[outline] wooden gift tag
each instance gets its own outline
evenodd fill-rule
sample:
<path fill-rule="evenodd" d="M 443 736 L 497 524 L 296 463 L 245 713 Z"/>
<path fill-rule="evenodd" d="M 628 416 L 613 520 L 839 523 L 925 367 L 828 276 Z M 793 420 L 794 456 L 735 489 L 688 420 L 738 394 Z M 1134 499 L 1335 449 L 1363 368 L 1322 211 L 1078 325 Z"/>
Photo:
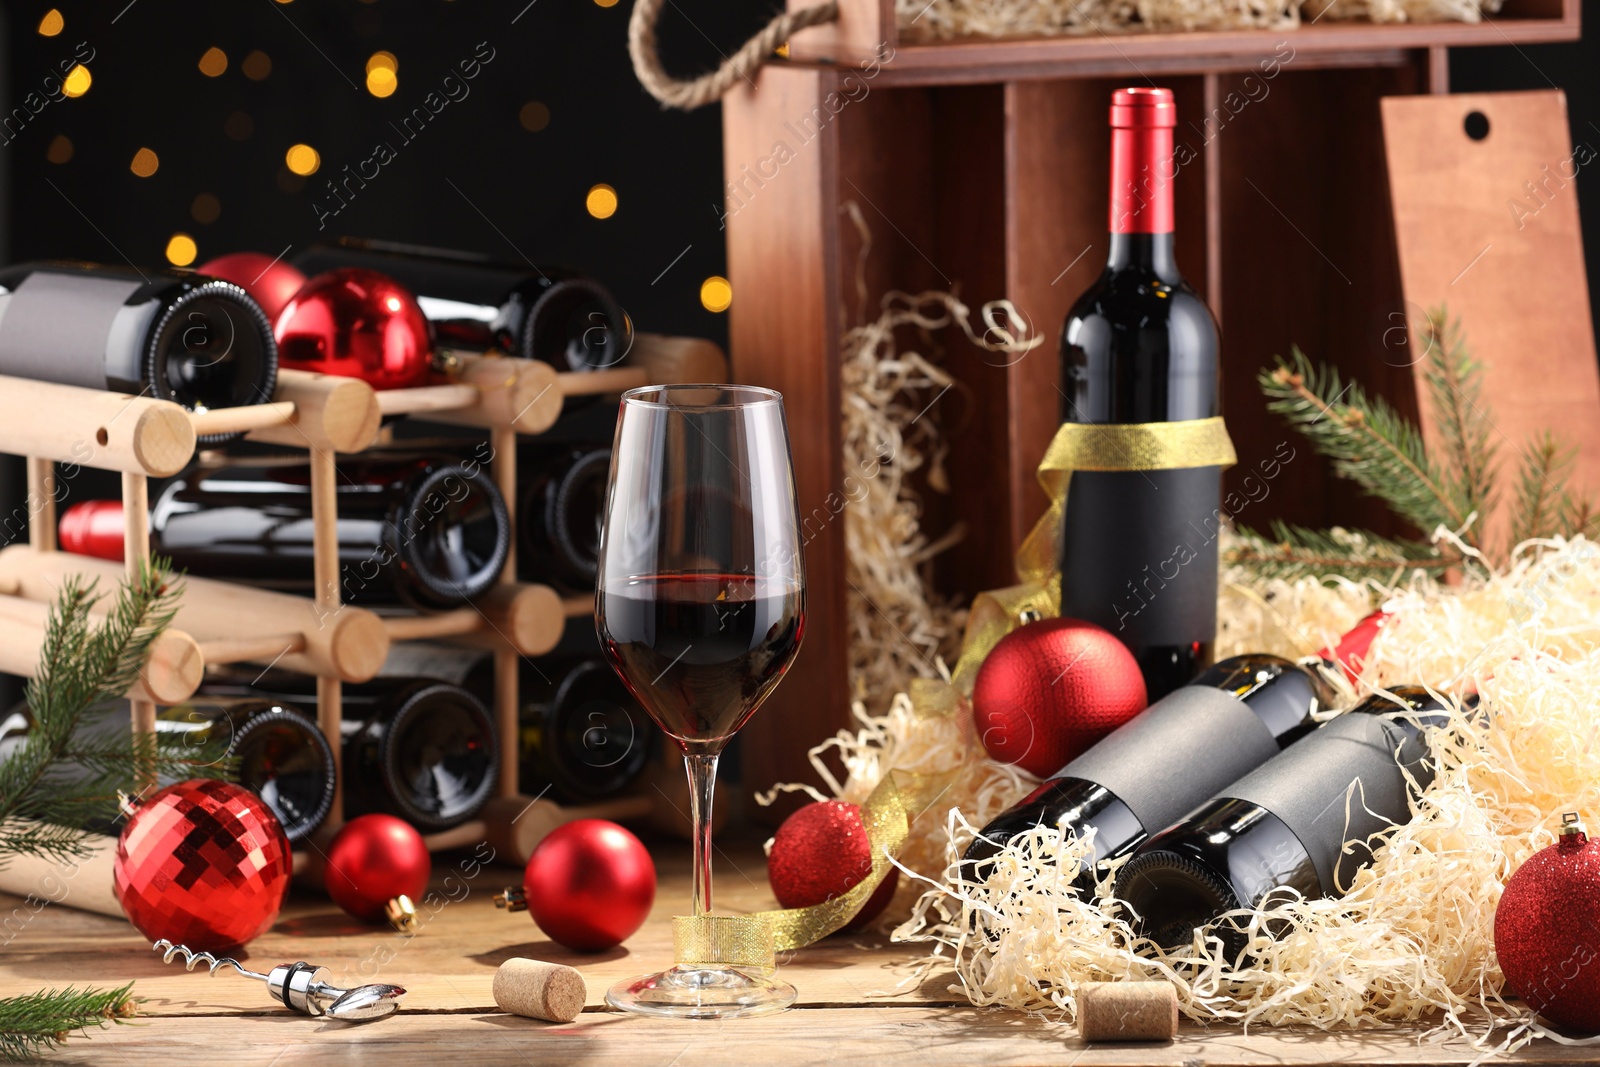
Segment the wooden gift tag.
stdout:
<path fill-rule="evenodd" d="M 1385 98 L 1382 107 L 1391 196 L 1407 318 L 1412 326 L 1411 359 L 1423 354 L 1414 329 L 1423 313 L 1443 303 L 1461 321 L 1470 349 L 1484 365 L 1484 393 L 1502 456 L 1501 520 L 1489 532 L 1503 536 L 1512 472 L 1529 446 L 1548 428 L 1580 449 L 1572 487 L 1600 491 L 1600 385 L 1580 229 L 1575 173 L 1584 166 L 1600 166 L 1600 135 L 1572 139 L 1563 92 L 1538 91 Z M 1442 447 L 1429 416 L 1424 360 L 1418 359 L 1414 372 L 1428 448 Z"/>

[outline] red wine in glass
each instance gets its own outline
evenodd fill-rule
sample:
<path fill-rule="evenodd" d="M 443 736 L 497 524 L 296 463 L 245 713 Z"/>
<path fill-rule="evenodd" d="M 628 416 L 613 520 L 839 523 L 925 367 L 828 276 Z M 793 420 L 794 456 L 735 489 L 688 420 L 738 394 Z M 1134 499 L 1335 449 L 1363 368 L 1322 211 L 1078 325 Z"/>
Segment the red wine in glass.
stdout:
<path fill-rule="evenodd" d="M 799 648 L 805 625 L 800 589 L 780 581 L 714 572 L 648 576 L 603 589 L 600 602 L 606 654 L 624 681 L 661 728 L 689 751 L 722 746 L 745 724 L 768 691 L 776 685 Z"/>
<path fill-rule="evenodd" d="M 739 385 L 672 385 L 631 390 L 623 395 L 617 424 L 598 560 L 596 628 L 610 664 L 650 715 L 684 752 L 694 829 L 693 885 L 695 918 L 711 913 L 711 807 L 718 755 L 781 679 L 800 647 L 804 630 L 804 573 L 798 511 L 782 397 L 771 390 Z M 687 962 L 612 986 L 607 1003 L 622 1010 L 670 1018 L 717 1019 L 779 1011 L 793 1002 L 797 991 L 771 974 L 713 959 L 709 962 Z"/>

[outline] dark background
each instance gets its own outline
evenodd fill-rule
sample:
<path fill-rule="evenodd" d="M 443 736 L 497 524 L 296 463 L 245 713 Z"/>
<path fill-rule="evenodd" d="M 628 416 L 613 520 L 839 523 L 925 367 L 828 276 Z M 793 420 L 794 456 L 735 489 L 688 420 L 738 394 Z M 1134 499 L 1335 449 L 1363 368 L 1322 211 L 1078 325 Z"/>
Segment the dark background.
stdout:
<path fill-rule="evenodd" d="M 174 233 L 189 233 L 199 245 L 198 260 L 247 248 L 269 254 L 346 234 L 466 249 L 506 259 L 566 262 L 587 269 L 609 285 L 644 331 L 703 335 L 726 343 L 726 318 L 702 308 L 698 292 L 705 277 L 724 273 L 720 117 L 716 105 L 690 114 L 663 110 L 636 84 L 624 45 L 630 0 L 513 0 L 492 5 L 481 0 L 230 0 L 227 4 L 194 0 L 57 0 L 65 29 L 51 38 L 36 31 L 50 3 L 0 4 L 7 73 L 5 113 L 86 41 L 94 50 L 92 87 L 84 97 L 52 102 L 0 148 L 0 261 L 56 257 L 159 265 Z M 1600 150 L 1600 0 L 1586 0 L 1584 43 L 1453 50 L 1450 80 L 1455 91 L 1561 88 L 1567 92 L 1573 139 Z M 686 0 L 668 5 L 660 32 L 666 65 L 684 74 L 708 68 L 764 24 L 777 6 L 769 0 Z M 407 144 L 391 127 L 483 43 L 494 52 L 464 99 L 449 105 Z M 313 201 L 327 199 L 325 180 L 368 157 L 379 139 L 394 145 L 398 156 L 320 231 Z M 1577 178 L 1590 264 L 1600 263 L 1600 167 L 1589 166 Z M 399 59 L 399 90 L 384 100 L 363 87 L 366 60 L 381 48 Z M 586 192 L 602 181 L 618 190 L 619 208 L 609 219 L 593 219 L 585 209 Z M 299 142 L 320 152 L 320 172 L 300 180 L 285 167 L 285 150 Z M 0 459 L 0 503 L 8 513 L 22 498 L 20 465 Z M 537 100 L 549 110 L 548 126 L 531 133 L 518 118 L 524 106 Z M 259 49 L 272 61 L 270 75 L 255 81 L 243 74 L 245 56 Z M 190 213 L 197 196 L 209 193 L 221 204 L 216 221 L 198 222 Z M 225 73 L 208 78 L 197 63 L 213 45 L 229 57 Z M 129 167 L 141 147 L 159 156 L 159 170 L 141 179 Z M 71 140 L 71 159 L 50 162 L 51 144 Z"/>

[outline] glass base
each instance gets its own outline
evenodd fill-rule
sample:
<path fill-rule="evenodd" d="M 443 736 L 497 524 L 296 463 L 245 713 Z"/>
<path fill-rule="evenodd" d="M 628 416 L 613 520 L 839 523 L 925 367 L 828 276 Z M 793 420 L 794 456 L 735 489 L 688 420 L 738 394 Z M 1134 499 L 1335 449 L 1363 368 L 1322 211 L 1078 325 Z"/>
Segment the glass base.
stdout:
<path fill-rule="evenodd" d="M 612 987 L 606 997 L 608 1004 L 620 1010 L 658 1017 L 693 1019 L 721 1019 L 774 1013 L 785 1009 L 795 1001 L 797 993 L 793 986 L 772 977 L 729 968 L 692 968 L 676 966 L 664 972 L 623 981 Z"/>

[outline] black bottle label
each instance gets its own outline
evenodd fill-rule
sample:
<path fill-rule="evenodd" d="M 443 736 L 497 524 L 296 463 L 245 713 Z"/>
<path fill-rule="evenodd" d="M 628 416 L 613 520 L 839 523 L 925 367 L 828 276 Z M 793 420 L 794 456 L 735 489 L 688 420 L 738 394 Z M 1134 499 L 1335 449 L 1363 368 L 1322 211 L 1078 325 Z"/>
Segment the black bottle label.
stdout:
<path fill-rule="evenodd" d="M 1062 525 L 1061 615 L 1089 621 L 1108 629 L 1132 649 L 1211 642 L 1215 637 L 1218 581 L 1218 528 L 1220 524 L 1220 470 L 1216 466 L 1152 471 L 1091 471 L 1072 474 Z"/>

